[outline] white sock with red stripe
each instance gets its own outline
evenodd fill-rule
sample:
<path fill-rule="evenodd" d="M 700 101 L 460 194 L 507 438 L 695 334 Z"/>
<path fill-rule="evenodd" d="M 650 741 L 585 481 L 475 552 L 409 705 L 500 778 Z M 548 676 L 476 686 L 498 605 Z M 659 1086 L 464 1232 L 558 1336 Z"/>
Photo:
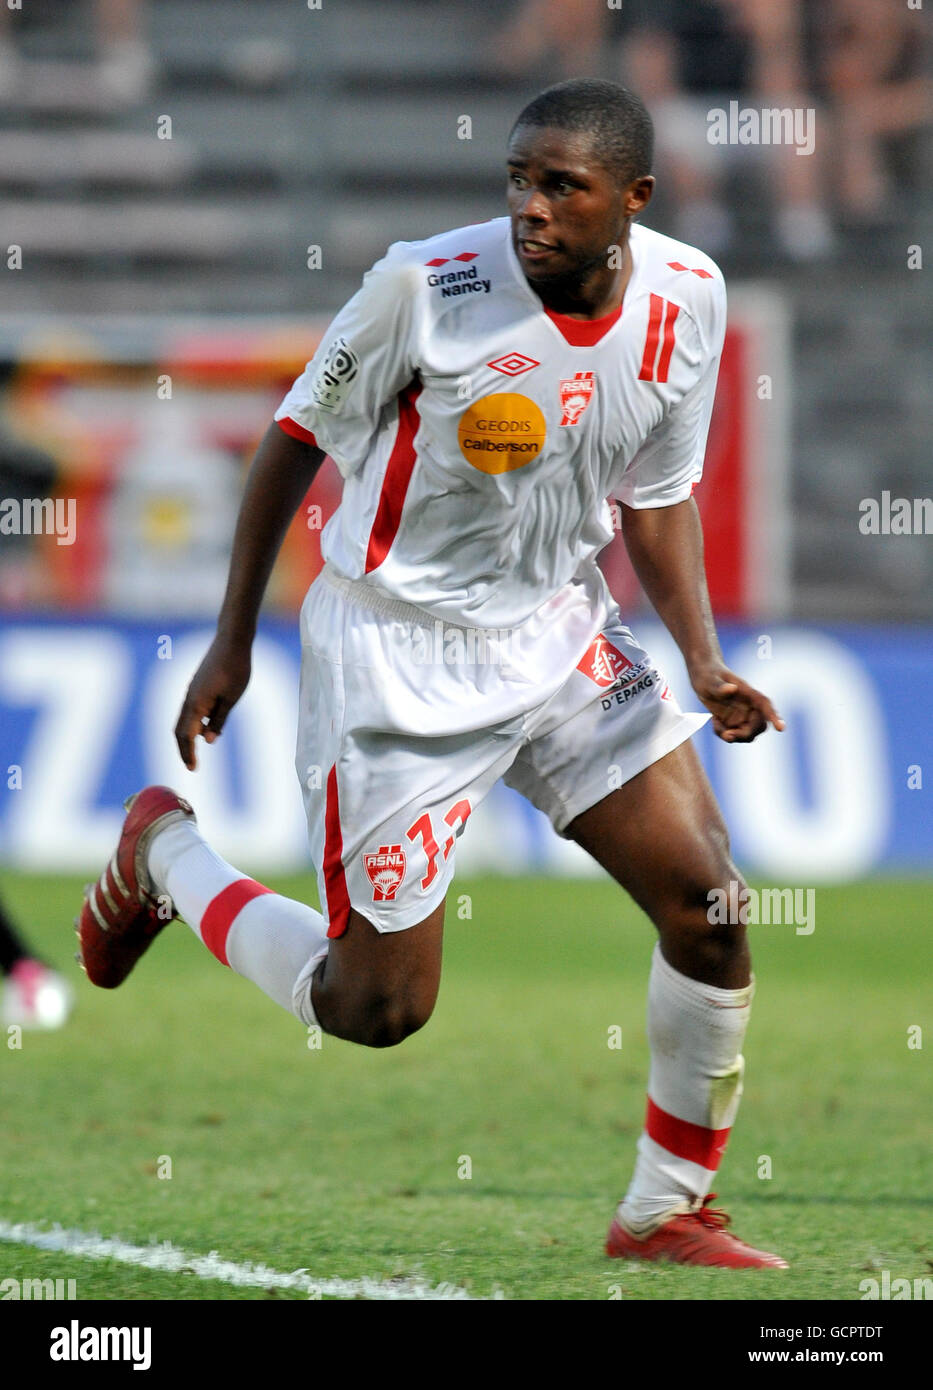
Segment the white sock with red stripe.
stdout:
<path fill-rule="evenodd" d="M 241 873 L 217 855 L 205 841 L 191 820 L 169 825 L 152 839 L 147 866 L 155 887 L 171 896 L 176 910 L 209 950 L 223 963 L 258 985 L 268 996 L 308 1025 L 316 1023 L 311 1003 L 311 976 L 327 952 L 327 929 L 323 916 L 308 905 L 279 895 Z"/>
<path fill-rule="evenodd" d="M 645 1128 L 639 1141 L 635 1173 L 618 1215 L 636 1234 L 649 1234 L 662 1217 L 707 1195 L 712 1184 L 740 1101 L 744 1063 L 741 1051 L 750 1013 L 754 982 L 739 990 L 720 989 L 691 979 L 671 968 L 656 945 L 649 984 L 647 1032 L 652 1054 Z"/>

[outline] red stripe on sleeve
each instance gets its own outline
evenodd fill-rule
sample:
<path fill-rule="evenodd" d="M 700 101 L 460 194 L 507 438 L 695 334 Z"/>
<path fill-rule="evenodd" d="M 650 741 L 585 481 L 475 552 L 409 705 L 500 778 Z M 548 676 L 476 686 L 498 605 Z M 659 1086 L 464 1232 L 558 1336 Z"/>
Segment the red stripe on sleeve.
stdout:
<path fill-rule="evenodd" d="M 330 769 L 327 782 L 325 812 L 325 843 L 323 859 L 323 869 L 329 921 L 327 936 L 332 939 L 342 936 L 347 929 L 351 904 L 349 898 L 344 867 L 342 861 L 342 834 L 340 825 L 336 770 L 336 765 Z"/>
<path fill-rule="evenodd" d="M 648 1136 L 663 1148 L 678 1157 L 697 1164 L 714 1173 L 718 1167 L 724 1153 L 730 1129 L 710 1129 L 676 1118 L 657 1106 L 649 1096 L 647 1100 L 645 1127 Z"/>
<path fill-rule="evenodd" d="M 400 525 L 402 510 L 416 459 L 414 441 L 420 422 L 417 403 L 421 390 L 421 384 L 413 381 L 398 396 L 398 423 L 396 437 L 388 462 L 368 545 L 365 572 L 369 573 L 383 562 L 396 537 Z"/>
<path fill-rule="evenodd" d="M 234 920 L 246 904 L 258 896 L 271 893 L 271 889 L 249 878 L 244 877 L 227 886 L 209 903 L 201 920 L 200 931 L 203 942 L 221 963 L 229 966 L 226 950 L 226 941 Z"/>
<path fill-rule="evenodd" d="M 652 293 L 650 297 L 650 310 L 648 327 L 643 357 L 638 380 L 653 380 L 655 358 L 657 354 L 660 331 L 665 301 L 659 296 Z"/>
<path fill-rule="evenodd" d="M 668 379 L 668 372 L 672 354 L 675 344 L 674 324 L 679 313 L 679 307 L 667 301 L 667 313 L 665 322 L 663 344 L 658 364 L 656 380 L 660 383 L 666 383 Z"/>
<path fill-rule="evenodd" d="M 315 447 L 319 447 L 315 436 L 311 431 L 307 430 L 288 416 L 275 421 L 286 433 Z"/>

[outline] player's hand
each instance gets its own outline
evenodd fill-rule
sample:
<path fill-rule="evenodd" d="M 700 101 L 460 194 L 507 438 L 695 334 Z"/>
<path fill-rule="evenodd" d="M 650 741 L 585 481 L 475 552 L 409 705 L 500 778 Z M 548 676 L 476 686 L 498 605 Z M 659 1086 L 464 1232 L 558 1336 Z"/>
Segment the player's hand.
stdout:
<path fill-rule="evenodd" d="M 729 743 L 750 743 L 770 725 L 780 732 L 787 726 L 767 697 L 718 662 L 690 672 L 691 682 L 697 695 L 713 716 L 712 727 L 717 736 Z"/>
<path fill-rule="evenodd" d="M 195 738 L 199 735 L 212 744 L 222 731 L 227 715 L 239 699 L 249 682 L 251 670 L 249 642 L 236 642 L 217 636 L 190 683 L 174 732 L 180 756 L 189 770 L 196 770 Z"/>

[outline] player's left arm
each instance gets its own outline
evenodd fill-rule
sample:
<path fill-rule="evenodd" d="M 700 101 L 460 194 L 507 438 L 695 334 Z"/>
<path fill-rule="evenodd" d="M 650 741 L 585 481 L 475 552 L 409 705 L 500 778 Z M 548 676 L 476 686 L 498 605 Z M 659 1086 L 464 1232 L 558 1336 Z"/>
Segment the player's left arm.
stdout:
<path fill-rule="evenodd" d="M 726 742 L 750 742 L 771 725 L 780 732 L 786 726 L 769 699 L 726 666 L 718 639 L 705 576 L 702 527 L 695 500 L 691 497 L 671 506 L 634 508 L 621 504 L 622 531 L 631 561 L 644 591 L 681 650 L 694 691 L 713 716 L 713 731 Z"/>
<path fill-rule="evenodd" d="M 713 730 L 726 742 L 750 742 L 770 725 L 780 732 L 786 725 L 767 697 L 726 666 L 717 635 L 706 582 L 702 525 L 692 493 L 701 477 L 726 329 L 726 294 L 720 271 L 707 257 L 703 267 L 709 273 L 695 281 L 688 274 L 683 291 L 689 295 L 678 323 L 678 349 L 699 368 L 696 380 L 629 461 L 614 491 L 621 506 L 623 535 L 633 566 L 646 594 L 680 648 L 694 690 L 713 717 Z"/>

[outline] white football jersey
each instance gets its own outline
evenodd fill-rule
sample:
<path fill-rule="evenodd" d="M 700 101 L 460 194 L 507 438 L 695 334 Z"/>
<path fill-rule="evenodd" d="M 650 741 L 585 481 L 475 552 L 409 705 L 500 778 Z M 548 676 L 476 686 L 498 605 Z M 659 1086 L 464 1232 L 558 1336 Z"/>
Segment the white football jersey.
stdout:
<path fill-rule="evenodd" d="M 633 267 L 622 307 L 596 321 L 577 320 L 548 311 L 528 284 L 512 246 L 509 218 L 500 218 L 419 241 L 395 244 L 365 277 L 361 289 L 334 318 L 315 355 L 275 413 L 283 429 L 328 451 L 345 479 L 342 503 L 324 530 L 321 550 L 330 568 L 346 579 L 369 581 L 396 599 L 457 625 L 548 632 L 565 611 L 571 646 L 598 630 L 612 604 L 595 559 L 614 534 L 608 497 L 637 508 L 669 506 L 689 497 L 701 474 L 725 325 L 725 290 L 720 270 L 703 252 L 635 224 L 629 229 Z"/>

